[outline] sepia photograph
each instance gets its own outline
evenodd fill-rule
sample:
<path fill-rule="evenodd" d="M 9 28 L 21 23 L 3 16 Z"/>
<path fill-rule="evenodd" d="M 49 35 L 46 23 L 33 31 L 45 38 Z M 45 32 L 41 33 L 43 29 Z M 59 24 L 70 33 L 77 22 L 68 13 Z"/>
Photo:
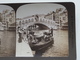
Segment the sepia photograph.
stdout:
<path fill-rule="evenodd" d="M 16 16 L 16 57 L 68 57 L 69 55 L 69 44 L 68 40 L 69 42 L 68 37 L 68 12 L 66 8 L 62 5 L 58 4 L 52 4 L 46 3 L 48 4 L 26 4 L 21 6 L 17 9 Z"/>
<path fill-rule="evenodd" d="M 16 25 L 15 20 L 15 12 L 13 8 L 7 5 L 0 5 L 0 57 L 15 57 L 15 52 L 16 48 L 15 50 L 16 46 L 16 26 L 15 23 Z"/>

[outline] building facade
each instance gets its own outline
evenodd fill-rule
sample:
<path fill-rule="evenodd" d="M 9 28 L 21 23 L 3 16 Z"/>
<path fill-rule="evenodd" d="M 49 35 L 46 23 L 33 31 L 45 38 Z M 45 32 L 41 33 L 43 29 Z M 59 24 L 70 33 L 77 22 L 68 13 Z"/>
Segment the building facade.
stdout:
<path fill-rule="evenodd" d="M 45 18 L 51 20 L 56 21 L 54 22 L 58 24 L 57 25 L 58 29 L 68 29 L 68 13 L 66 9 L 61 8 L 57 9 L 56 9 L 55 13 L 54 11 L 50 13 L 49 12 L 46 16 L 45 14 Z"/>
<path fill-rule="evenodd" d="M 14 10 L 8 11 L 10 10 L 4 10 L 4 11 L 0 13 L 1 22 L 4 29 L 5 30 L 13 29 L 12 30 L 16 27 L 15 24 L 15 11 Z"/>
<path fill-rule="evenodd" d="M 60 28 L 61 29 L 68 29 L 68 11 L 66 9 L 60 14 L 59 18 L 60 26 L 59 24 Z"/>

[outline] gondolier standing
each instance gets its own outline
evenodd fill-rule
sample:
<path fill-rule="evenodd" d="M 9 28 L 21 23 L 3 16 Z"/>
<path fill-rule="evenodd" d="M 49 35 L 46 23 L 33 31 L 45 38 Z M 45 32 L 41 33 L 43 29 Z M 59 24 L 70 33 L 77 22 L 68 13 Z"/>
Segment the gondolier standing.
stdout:
<path fill-rule="evenodd" d="M 53 28 L 51 28 L 51 36 L 53 36 Z"/>

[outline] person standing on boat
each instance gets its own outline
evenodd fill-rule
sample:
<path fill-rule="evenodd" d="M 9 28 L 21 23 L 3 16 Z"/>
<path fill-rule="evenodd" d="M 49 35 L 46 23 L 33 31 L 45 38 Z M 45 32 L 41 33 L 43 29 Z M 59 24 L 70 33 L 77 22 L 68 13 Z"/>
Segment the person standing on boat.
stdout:
<path fill-rule="evenodd" d="M 49 30 L 50 36 L 53 36 L 53 28 L 51 26 L 50 32 Z"/>
<path fill-rule="evenodd" d="M 53 37 L 53 28 L 51 28 L 51 34 Z"/>

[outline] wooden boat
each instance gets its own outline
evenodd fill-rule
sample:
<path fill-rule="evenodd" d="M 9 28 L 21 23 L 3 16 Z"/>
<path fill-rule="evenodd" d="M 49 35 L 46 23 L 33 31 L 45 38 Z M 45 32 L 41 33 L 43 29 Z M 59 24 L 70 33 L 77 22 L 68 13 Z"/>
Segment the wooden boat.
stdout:
<path fill-rule="evenodd" d="M 54 43 L 54 38 L 52 36 L 48 35 L 49 36 L 44 38 L 44 36 L 36 36 L 36 39 L 39 41 L 36 43 L 29 42 L 31 43 L 29 43 L 32 50 L 36 51 L 41 50 L 39 51 L 44 50 L 50 46 L 52 46 Z M 48 39 L 48 40 L 47 41 L 47 39 Z"/>

